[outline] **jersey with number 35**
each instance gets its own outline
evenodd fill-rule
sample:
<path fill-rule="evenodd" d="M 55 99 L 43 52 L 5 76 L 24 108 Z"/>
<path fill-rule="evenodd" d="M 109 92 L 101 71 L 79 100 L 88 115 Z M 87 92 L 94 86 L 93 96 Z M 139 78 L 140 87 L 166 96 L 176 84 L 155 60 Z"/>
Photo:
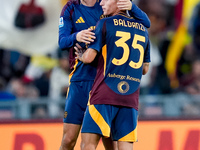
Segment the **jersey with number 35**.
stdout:
<path fill-rule="evenodd" d="M 136 20 L 122 13 L 111 17 L 105 18 L 99 21 L 95 30 L 96 40 L 88 47 L 97 50 L 100 54 L 98 62 L 97 74 L 95 80 L 92 90 L 90 94 L 90 104 L 106 104 L 117 105 L 121 106 L 132 107 L 138 110 L 139 86 L 141 81 L 143 66 L 143 62 L 150 62 L 150 45 L 147 29 L 140 23 Z"/>

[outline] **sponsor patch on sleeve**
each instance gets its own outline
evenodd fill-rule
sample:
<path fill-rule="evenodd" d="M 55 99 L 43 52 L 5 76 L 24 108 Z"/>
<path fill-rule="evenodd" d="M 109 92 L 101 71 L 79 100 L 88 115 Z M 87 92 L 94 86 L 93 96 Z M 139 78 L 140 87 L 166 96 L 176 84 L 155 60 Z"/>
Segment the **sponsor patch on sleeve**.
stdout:
<path fill-rule="evenodd" d="M 63 27 L 64 26 L 63 17 L 60 17 L 59 22 L 59 28 Z"/>

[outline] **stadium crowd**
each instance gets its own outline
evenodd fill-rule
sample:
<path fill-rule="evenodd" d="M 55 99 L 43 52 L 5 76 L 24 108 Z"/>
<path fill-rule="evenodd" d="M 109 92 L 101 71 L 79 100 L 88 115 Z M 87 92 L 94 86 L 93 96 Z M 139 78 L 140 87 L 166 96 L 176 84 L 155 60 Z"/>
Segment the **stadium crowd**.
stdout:
<path fill-rule="evenodd" d="M 196 5 L 190 18 L 185 22 L 183 15 L 183 11 L 182 0 L 177 0 L 176 2 L 172 2 L 165 0 L 141 0 L 136 1 L 139 7 L 145 12 L 146 12 L 151 22 L 151 26 L 149 29 L 149 35 L 151 43 L 151 58 L 150 69 L 147 75 L 142 77 L 141 88 L 140 95 L 156 95 L 180 93 L 185 93 L 193 95 L 197 95 L 200 94 L 200 3 Z M 0 49 L 0 101 L 15 100 L 26 98 L 30 100 L 35 100 L 40 97 L 47 97 L 56 101 L 66 96 L 67 91 L 69 84 L 69 75 L 70 73 L 68 57 L 68 52 L 57 48 L 55 52 L 43 57 L 28 56 L 15 50 Z M 41 106 L 33 108 L 33 118 L 44 118 L 48 115 L 46 107 Z M 51 108 L 52 112 L 49 112 L 50 116 L 59 118 L 63 118 L 63 110 L 59 108 L 59 106 L 52 105 Z M 186 27 L 186 32 L 183 34 L 179 34 L 182 26 Z M 194 109 L 194 106 L 189 106 L 185 109 Z M 170 62 L 173 67 L 168 65 Z"/>

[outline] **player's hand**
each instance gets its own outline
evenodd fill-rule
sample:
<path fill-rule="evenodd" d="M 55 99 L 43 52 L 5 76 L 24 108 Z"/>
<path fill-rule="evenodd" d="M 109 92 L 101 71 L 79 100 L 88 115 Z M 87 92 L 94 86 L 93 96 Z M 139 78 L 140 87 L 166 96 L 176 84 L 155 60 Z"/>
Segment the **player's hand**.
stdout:
<path fill-rule="evenodd" d="M 75 48 L 74 46 L 76 57 L 75 58 L 80 60 L 81 62 L 82 60 L 82 56 L 85 50 L 77 43 L 76 44 Z"/>
<path fill-rule="evenodd" d="M 91 44 L 90 43 L 95 41 L 93 40 L 97 37 L 93 36 L 96 34 L 93 32 L 92 33 L 92 29 L 85 29 L 87 30 L 83 30 L 77 33 L 76 38 L 76 39 L 78 42 L 82 42 L 87 44 Z"/>
<path fill-rule="evenodd" d="M 131 10 L 132 6 L 132 2 L 129 0 L 118 0 L 117 5 L 120 10 Z"/>
<path fill-rule="evenodd" d="M 85 52 L 87 48 L 84 48 L 79 45 L 81 44 L 76 43 L 76 46 L 74 47 L 78 48 L 78 50 L 82 53 L 84 53 Z"/>

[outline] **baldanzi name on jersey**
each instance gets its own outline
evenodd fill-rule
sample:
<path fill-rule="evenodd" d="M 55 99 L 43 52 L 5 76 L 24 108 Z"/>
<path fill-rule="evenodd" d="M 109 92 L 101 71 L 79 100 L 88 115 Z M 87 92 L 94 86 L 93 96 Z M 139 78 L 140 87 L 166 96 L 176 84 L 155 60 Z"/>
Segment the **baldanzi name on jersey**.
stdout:
<path fill-rule="evenodd" d="M 137 23 L 133 22 L 120 19 L 113 19 L 113 22 L 115 26 L 119 26 L 130 27 L 135 28 L 140 30 L 145 31 L 145 27 L 140 23 Z"/>

